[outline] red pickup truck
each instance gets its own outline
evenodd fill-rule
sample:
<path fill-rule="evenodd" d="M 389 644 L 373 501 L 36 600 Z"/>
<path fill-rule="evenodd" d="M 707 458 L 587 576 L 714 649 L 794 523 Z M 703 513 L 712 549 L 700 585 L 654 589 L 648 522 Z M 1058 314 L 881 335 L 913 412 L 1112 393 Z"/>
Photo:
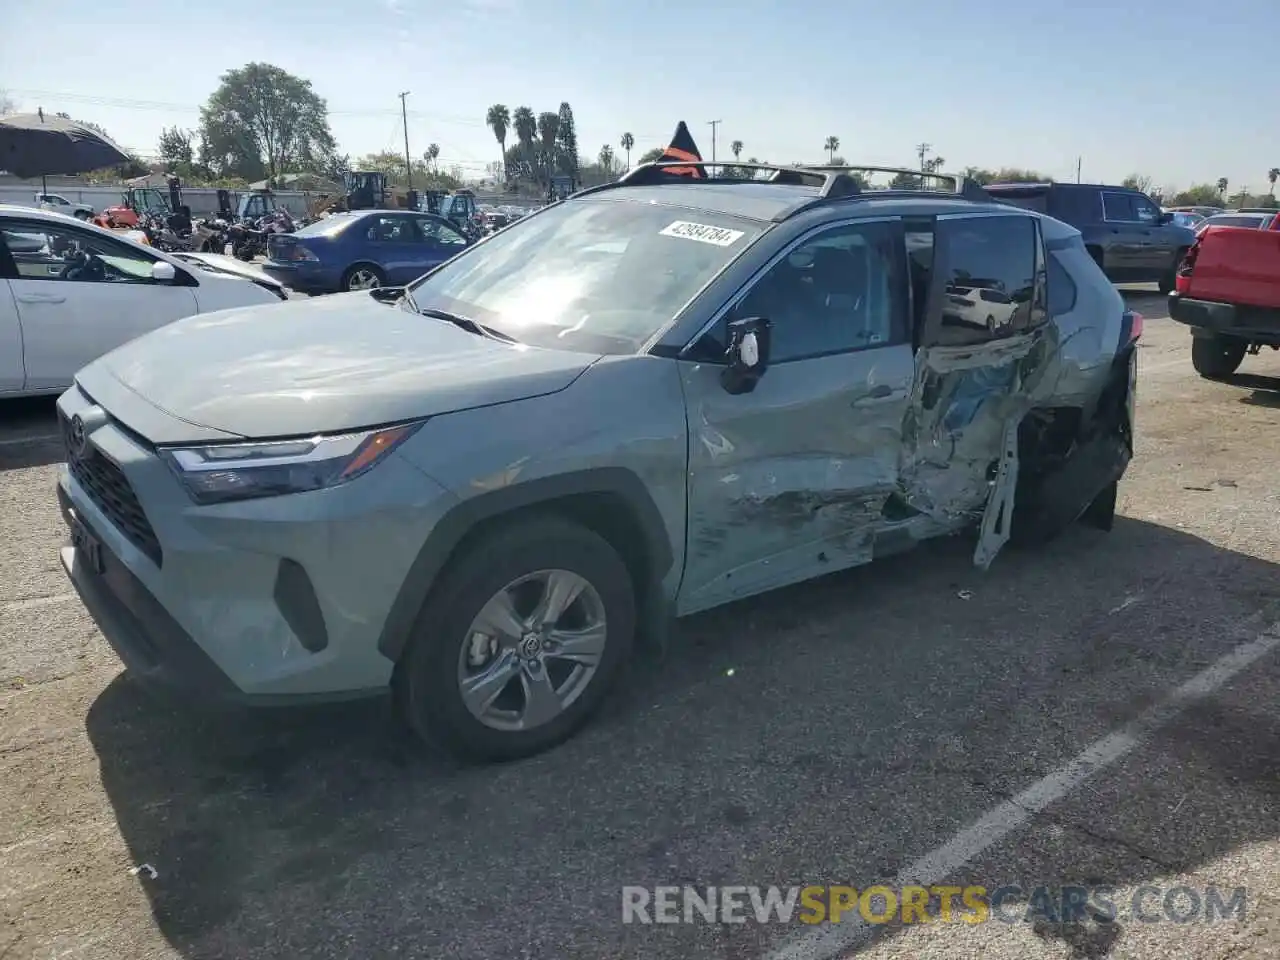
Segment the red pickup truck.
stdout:
<path fill-rule="evenodd" d="M 1276 217 L 1263 229 L 1213 225 L 1203 230 L 1178 267 L 1174 291 L 1169 294 L 1170 316 L 1176 321 L 1190 326 L 1192 335 L 1192 362 L 1196 371 L 1205 378 L 1222 378 L 1235 372 L 1246 354 L 1257 354 L 1264 345 L 1280 350 L 1280 217 Z"/>

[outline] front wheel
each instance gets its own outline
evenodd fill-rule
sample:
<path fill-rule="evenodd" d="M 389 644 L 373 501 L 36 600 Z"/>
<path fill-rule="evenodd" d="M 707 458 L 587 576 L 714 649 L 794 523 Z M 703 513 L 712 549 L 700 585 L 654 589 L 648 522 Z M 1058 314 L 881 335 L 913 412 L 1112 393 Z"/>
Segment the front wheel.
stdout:
<path fill-rule="evenodd" d="M 522 521 L 483 537 L 451 564 L 419 614 L 408 649 L 397 669 L 395 688 L 400 711 L 415 733 L 464 759 L 509 760 L 538 753 L 572 736 L 599 706 L 629 654 L 635 631 L 635 598 L 629 570 L 613 547 L 599 535 L 569 520 L 546 516 Z"/>
<path fill-rule="evenodd" d="M 1243 359 L 1247 350 L 1247 342 L 1219 336 L 1211 337 L 1194 337 L 1192 343 L 1192 364 L 1197 373 L 1208 379 L 1217 379 L 1229 376 L 1237 370 Z"/>

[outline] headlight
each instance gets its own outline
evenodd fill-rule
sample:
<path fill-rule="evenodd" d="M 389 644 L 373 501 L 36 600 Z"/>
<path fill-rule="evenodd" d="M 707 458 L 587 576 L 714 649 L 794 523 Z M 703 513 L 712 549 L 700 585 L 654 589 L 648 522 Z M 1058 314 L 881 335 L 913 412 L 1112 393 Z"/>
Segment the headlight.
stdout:
<path fill-rule="evenodd" d="M 197 503 L 206 504 L 316 490 L 344 483 L 367 472 L 418 430 L 420 422 L 371 431 L 295 440 L 212 445 L 186 448 L 164 448 L 161 453 Z"/>

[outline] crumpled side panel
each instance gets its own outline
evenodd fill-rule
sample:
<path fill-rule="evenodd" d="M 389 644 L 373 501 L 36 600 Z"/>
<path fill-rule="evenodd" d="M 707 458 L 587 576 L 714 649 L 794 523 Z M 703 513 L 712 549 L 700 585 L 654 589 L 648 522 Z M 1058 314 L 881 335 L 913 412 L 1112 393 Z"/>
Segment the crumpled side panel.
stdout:
<path fill-rule="evenodd" d="M 901 497 L 910 508 L 944 523 L 985 518 L 974 562 L 986 569 L 1007 538 L 1017 480 L 1017 432 L 1024 414 L 1052 392 L 1061 370 L 1061 352 L 1056 326 L 1048 324 L 1030 333 L 978 346 L 924 348 L 917 352 L 915 380 L 904 423 L 900 469 Z"/>

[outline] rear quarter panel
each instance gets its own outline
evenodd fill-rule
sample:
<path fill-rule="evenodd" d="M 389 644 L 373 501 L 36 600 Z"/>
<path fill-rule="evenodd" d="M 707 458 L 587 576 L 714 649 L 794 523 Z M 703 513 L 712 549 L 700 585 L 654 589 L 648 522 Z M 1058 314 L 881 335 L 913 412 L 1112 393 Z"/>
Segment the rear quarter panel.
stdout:
<path fill-rule="evenodd" d="M 1200 246 L 1186 294 L 1188 298 L 1280 309 L 1280 232 L 1249 228 L 1215 226 L 1205 230 L 1200 238 Z"/>

